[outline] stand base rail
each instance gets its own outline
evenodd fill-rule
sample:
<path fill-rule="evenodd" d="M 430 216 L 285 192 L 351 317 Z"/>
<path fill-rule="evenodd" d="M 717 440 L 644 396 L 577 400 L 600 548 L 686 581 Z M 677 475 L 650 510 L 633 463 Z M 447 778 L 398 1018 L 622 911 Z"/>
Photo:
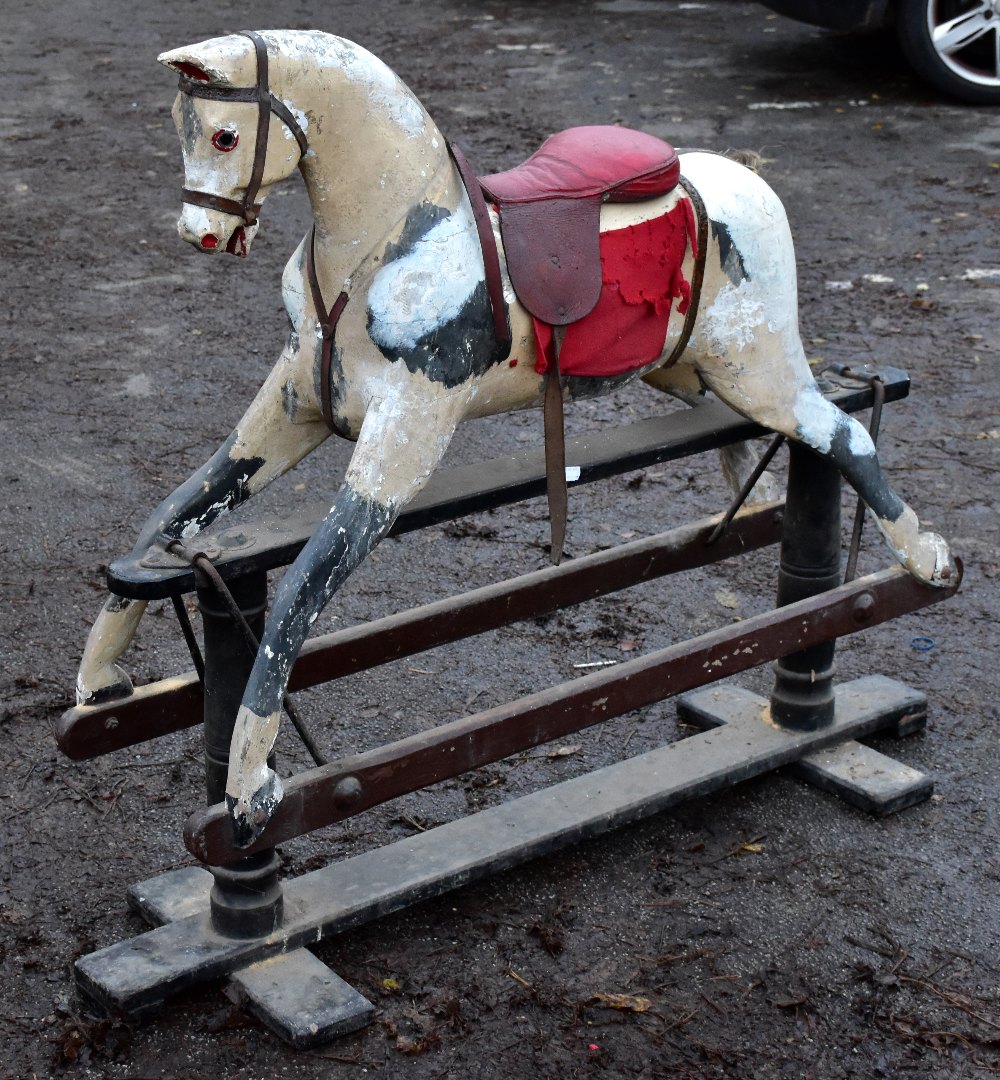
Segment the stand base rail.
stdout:
<path fill-rule="evenodd" d="M 168 919 L 163 926 L 78 959 L 74 976 L 83 995 L 102 1009 L 142 1016 L 154 1011 L 172 994 L 227 976 L 240 987 L 254 982 L 253 965 L 281 955 L 286 956 L 336 934 L 579 841 L 659 813 L 687 799 L 703 796 L 807 757 L 835 745 L 885 730 L 894 731 L 926 706 L 921 693 L 877 674 L 838 686 L 834 722 L 822 730 L 807 732 L 783 731 L 770 720 L 766 708 L 753 707 L 720 726 L 621 762 L 285 882 L 284 926 L 264 938 L 230 939 L 213 932 L 208 911 L 209 874 L 193 868 L 174 871 L 134 888 L 134 903 L 152 920 Z M 278 977 L 273 995 L 257 994 L 254 1009 L 273 1029 L 281 1031 L 280 1015 L 287 1015 L 287 988 Z M 368 1008 L 361 995 L 346 1007 L 345 1032 Z M 341 993 L 339 981 L 331 982 L 333 999 Z M 298 1001 L 305 1016 L 311 1007 L 305 999 Z M 300 1031 L 296 1045 L 306 1045 Z"/>

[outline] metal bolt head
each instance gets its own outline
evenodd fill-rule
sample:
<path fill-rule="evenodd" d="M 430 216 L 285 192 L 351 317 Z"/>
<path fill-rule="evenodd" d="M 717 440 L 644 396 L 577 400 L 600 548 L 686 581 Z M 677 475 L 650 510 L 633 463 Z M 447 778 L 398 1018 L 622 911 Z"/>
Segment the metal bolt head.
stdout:
<path fill-rule="evenodd" d="M 350 775 L 340 779 L 336 784 L 333 790 L 332 797 L 334 804 L 340 809 L 346 809 L 357 803 L 361 797 L 363 789 L 361 782 L 356 776 Z"/>
<path fill-rule="evenodd" d="M 876 605 L 875 599 L 870 592 L 863 593 L 855 600 L 852 611 L 852 618 L 857 624 L 862 625 L 869 623 L 874 616 Z"/>

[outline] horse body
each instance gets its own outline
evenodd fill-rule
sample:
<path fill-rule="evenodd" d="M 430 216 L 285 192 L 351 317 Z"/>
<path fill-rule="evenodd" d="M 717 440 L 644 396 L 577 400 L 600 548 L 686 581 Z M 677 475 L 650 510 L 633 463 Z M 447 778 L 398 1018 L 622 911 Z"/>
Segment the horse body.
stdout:
<path fill-rule="evenodd" d="M 316 224 L 286 265 L 282 286 L 292 331 L 276 365 L 233 433 L 210 460 L 156 509 L 138 538 L 139 552 L 167 538 L 191 537 L 295 464 L 333 431 L 357 444 L 333 507 L 280 583 L 236 724 L 227 791 L 237 836 L 247 843 L 258 836 L 281 796 L 280 781 L 266 764 L 277 733 L 281 700 L 295 656 L 320 610 L 436 470 L 461 420 L 540 404 L 547 376 L 538 372 L 534 326 L 503 273 L 512 340 L 510 355 L 498 348 L 485 282 L 484 260 L 466 192 L 440 132 L 421 105 L 385 65 L 353 43 L 314 32 L 280 31 L 258 36 L 232 35 L 162 55 L 162 62 L 209 89 L 179 95 L 173 111 L 185 159 L 186 200 L 178 226 L 181 237 L 203 251 L 247 255 L 256 232 L 256 208 L 234 203 L 257 184 L 260 197 L 300 166 Z M 920 579 L 942 585 L 952 573 L 947 548 L 937 535 L 919 532 L 914 514 L 887 486 L 865 429 L 828 403 L 815 386 L 799 337 L 793 248 L 783 208 L 771 189 L 752 172 L 714 154 L 683 154 L 683 174 L 701 195 L 711 226 L 699 309 L 686 350 L 674 366 L 663 368 L 681 333 L 682 318 L 670 318 L 661 354 L 634 370 L 605 378 L 565 378 L 566 396 L 582 396 L 642 377 L 657 389 L 690 391 L 706 386 L 735 410 L 832 458 L 865 500 L 898 558 Z M 130 642 L 144 605 L 112 597 L 90 632 L 77 689 L 81 703 L 131 690 L 116 661 Z M 622 230 L 674 210 L 688 195 L 678 189 L 653 200 L 601 207 L 601 230 Z M 263 130 L 253 101 L 225 95 L 258 81 L 263 47 L 274 65 L 270 89 L 283 119 Z M 329 375 L 329 425 L 323 414 L 323 307 L 341 294 L 347 297 L 335 331 Z M 254 164 L 253 127 L 267 154 Z M 690 282 L 694 255 L 689 248 L 681 272 Z M 502 239 L 494 212 L 492 222 L 503 264 Z M 308 279 L 311 252 L 318 291 Z"/>

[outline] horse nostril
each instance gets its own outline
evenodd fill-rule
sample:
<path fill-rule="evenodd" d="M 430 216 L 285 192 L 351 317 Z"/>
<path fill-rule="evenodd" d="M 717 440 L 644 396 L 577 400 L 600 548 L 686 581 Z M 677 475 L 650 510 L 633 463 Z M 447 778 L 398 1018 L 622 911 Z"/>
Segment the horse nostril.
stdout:
<path fill-rule="evenodd" d="M 201 247 L 208 249 L 214 249 L 218 243 L 218 238 L 212 234 L 205 234 L 201 240 Z"/>

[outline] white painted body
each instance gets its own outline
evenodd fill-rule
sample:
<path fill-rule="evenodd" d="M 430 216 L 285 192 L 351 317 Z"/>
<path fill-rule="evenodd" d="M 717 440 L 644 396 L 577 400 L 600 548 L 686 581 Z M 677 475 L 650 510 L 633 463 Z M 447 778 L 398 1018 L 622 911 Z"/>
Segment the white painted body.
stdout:
<path fill-rule="evenodd" d="M 336 432 L 358 443 L 323 535 L 332 543 L 352 529 L 359 498 L 378 520 L 380 532 L 367 523 L 317 580 L 316 561 L 327 553 L 306 549 L 301 576 L 289 574 L 276 599 L 254 677 L 267 688 L 265 707 L 245 698 L 234 734 L 228 791 L 237 823 L 269 815 L 280 796 L 280 784 L 265 764 L 278 729 L 280 698 L 303 630 L 303 604 L 290 581 L 318 592 L 307 622 L 435 470 L 461 420 L 540 404 L 545 378 L 536 373 L 532 322 L 505 281 L 516 364 L 498 363 L 450 387 L 389 357 L 455 317 L 483 279 L 483 261 L 467 198 L 442 136 L 418 101 L 387 67 L 360 47 L 323 33 L 268 31 L 272 91 L 290 108 L 308 137 L 309 150 L 299 163 L 299 147 L 283 123 L 272 121 L 261 197 L 300 165 L 315 220 L 315 259 L 325 305 L 345 290 L 350 298 L 337 327 Z M 738 412 L 826 454 L 841 453 L 846 442 L 860 469 L 838 460 L 849 480 L 864 487 L 875 453 L 865 429 L 829 404 L 816 387 L 799 338 L 794 254 L 785 214 L 775 193 L 754 173 L 716 154 L 683 154 L 682 174 L 699 191 L 711 222 L 722 222 L 742 265 L 739 275 L 727 264 L 714 229 L 710 237 L 701 302 L 687 350 L 669 371 L 652 365 L 632 373 L 660 389 L 692 393 L 705 386 Z M 319 398 L 320 318 L 305 278 L 305 240 L 286 266 L 281 286 L 292 329 L 276 366 L 223 450 L 200 474 L 207 489 L 221 469 L 233 474 L 232 488 L 204 506 L 183 485 L 151 518 L 137 545 L 143 550 L 162 532 L 189 537 L 286 470 L 328 436 Z M 249 182 L 256 105 L 179 97 L 173 111 L 184 149 L 186 186 L 236 198 Z M 112 603 L 94 626 L 81 667 L 78 694 L 83 703 L 103 691 L 128 691 L 127 681 L 115 662 L 129 643 L 142 605 Z M 169 66 L 194 65 L 220 86 L 252 87 L 256 77 L 253 49 L 246 37 L 230 35 L 161 56 Z M 920 530 L 907 507 L 896 519 L 878 522 L 896 556 L 921 580 L 943 585 L 953 570 L 943 539 Z M 223 250 L 240 223 L 231 215 L 186 203 L 177 227 L 183 239 L 205 251 L 205 237 L 215 237 L 214 253 Z M 671 210 L 683 196 L 679 191 L 646 203 L 604 205 L 601 229 L 616 228 Z M 442 220 L 416 239 L 400 258 L 386 262 L 387 245 L 401 243 L 408 213 L 423 203 L 440 210 Z M 240 150 L 222 157 L 209 142 L 213 130 L 239 131 Z M 671 353 L 684 320 L 672 317 L 660 362 Z M 241 239 L 248 251 L 257 226 L 250 226 Z M 569 393 L 586 389 L 581 380 L 568 380 Z M 690 251 L 683 271 L 690 281 L 693 267 Z M 235 475 L 248 462 L 245 480 Z"/>

